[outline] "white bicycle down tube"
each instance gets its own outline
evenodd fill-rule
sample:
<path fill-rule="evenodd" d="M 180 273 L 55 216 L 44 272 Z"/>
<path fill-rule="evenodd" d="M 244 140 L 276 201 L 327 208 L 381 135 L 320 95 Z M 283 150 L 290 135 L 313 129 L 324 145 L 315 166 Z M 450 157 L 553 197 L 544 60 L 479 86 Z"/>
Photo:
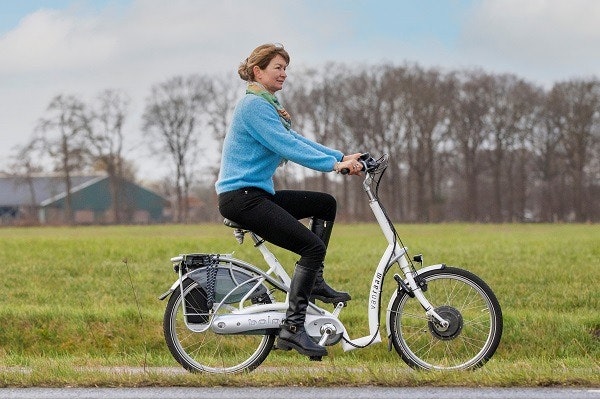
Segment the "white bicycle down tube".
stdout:
<path fill-rule="evenodd" d="M 381 342 L 381 335 L 379 329 L 379 316 L 383 279 L 385 270 L 391 257 L 394 252 L 394 245 L 389 244 L 381 259 L 373 277 L 368 304 L 369 335 L 364 337 L 358 338 L 353 340 L 349 338 L 347 331 L 343 331 L 345 340 L 341 344 L 344 351 L 348 351 L 360 348 Z"/>
<path fill-rule="evenodd" d="M 395 236 L 382 209 L 377 200 L 372 200 L 369 204 L 376 219 L 385 237 L 388 242 L 388 246 L 380 260 L 377 268 L 373 277 L 368 304 L 369 336 L 367 336 L 351 340 L 347 334 L 347 331 L 343 331 L 345 340 L 341 343 L 344 351 L 348 351 L 367 346 L 372 344 L 381 342 L 381 336 L 379 328 L 379 316 L 382 288 L 383 279 L 385 271 L 391 259 L 397 259 L 403 256 L 406 250 L 400 247 L 395 240 Z"/>

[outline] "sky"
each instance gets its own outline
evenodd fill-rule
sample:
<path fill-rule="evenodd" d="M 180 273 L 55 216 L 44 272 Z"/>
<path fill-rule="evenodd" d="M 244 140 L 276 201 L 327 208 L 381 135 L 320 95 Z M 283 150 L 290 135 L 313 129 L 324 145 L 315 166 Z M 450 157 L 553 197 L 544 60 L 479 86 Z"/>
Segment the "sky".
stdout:
<path fill-rule="evenodd" d="M 200 0 L 0 0 L 0 171 L 5 170 L 16 147 L 27 143 L 53 97 L 60 94 L 75 95 L 86 103 L 106 89 L 122 89 L 130 98 L 129 117 L 125 124 L 127 153 L 138 165 L 140 179 L 154 179 L 168 173 L 168 162 L 149 157 L 141 127 L 141 115 L 151 86 L 175 76 L 195 73 L 226 75 L 238 80 L 237 67 L 257 45 L 264 43 L 282 43 L 292 56 L 288 74 L 292 79 L 294 66 L 318 67 L 329 61 L 365 66 L 386 63 L 402 64 L 407 63 L 447 70 L 477 68 L 493 73 L 510 73 L 547 88 L 559 81 L 600 76 L 600 1 L 596 0 Z"/>

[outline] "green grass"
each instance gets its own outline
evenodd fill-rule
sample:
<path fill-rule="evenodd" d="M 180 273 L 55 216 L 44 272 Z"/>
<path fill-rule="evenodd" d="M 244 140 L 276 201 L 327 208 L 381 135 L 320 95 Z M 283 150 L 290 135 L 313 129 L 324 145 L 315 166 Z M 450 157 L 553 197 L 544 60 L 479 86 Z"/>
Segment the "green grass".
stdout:
<path fill-rule="evenodd" d="M 0 228 L 0 386 L 63 385 L 139 386 L 154 385 L 210 386 L 215 385 L 306 385 L 325 386 L 333 384 L 397 386 L 435 385 L 510 386 L 569 385 L 600 386 L 600 227 L 596 225 L 506 225 L 444 224 L 440 225 L 399 225 L 398 230 L 410 253 L 424 253 L 425 264 L 442 263 L 463 267 L 481 276 L 495 291 L 504 312 L 504 332 L 500 347 L 490 362 L 474 372 L 416 372 L 405 365 L 394 351 L 388 352 L 387 341 L 366 349 L 344 353 L 339 346 L 332 347 L 323 362 L 316 363 L 294 353 L 272 353 L 252 375 L 215 376 L 171 372 L 181 369 L 168 352 L 162 333 L 162 314 L 166 303 L 156 299 L 176 280 L 168 258 L 183 252 L 235 252 L 235 256 L 262 265 L 262 256 L 248 243 L 239 247 L 226 227 L 218 225 L 169 226 Z M 337 225 L 332 238 L 325 275 L 334 287 L 351 291 L 353 299 L 340 316 L 353 338 L 369 334 L 365 311 L 372 270 L 386 246 L 376 224 Z M 297 255 L 272 247 L 277 257 L 290 271 Z M 394 288 L 392 278 L 387 279 L 385 305 Z"/>

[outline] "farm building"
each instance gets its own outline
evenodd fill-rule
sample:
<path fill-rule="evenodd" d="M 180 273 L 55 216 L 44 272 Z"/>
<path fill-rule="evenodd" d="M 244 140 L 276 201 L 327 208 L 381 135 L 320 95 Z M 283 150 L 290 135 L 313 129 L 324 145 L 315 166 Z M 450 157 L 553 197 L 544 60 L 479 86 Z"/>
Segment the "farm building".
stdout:
<path fill-rule="evenodd" d="M 89 175 L 87 176 L 72 176 L 71 181 L 71 207 L 74 224 L 143 223 L 152 223 L 163 222 L 168 201 L 159 195 L 132 182 L 121 179 L 117 189 L 112 189 L 108 175 Z M 61 176 L 37 176 L 28 178 L 11 176 L 0 176 L 0 223 L 5 224 L 61 224 L 67 222 L 66 211 L 67 197 L 65 179 Z M 118 221 L 113 202 L 120 203 Z"/>

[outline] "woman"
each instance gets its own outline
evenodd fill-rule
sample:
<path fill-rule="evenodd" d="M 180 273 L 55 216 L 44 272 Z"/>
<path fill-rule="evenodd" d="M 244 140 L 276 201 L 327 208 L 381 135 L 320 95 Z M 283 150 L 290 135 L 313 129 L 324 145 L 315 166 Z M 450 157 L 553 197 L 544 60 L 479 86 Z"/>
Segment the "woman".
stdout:
<path fill-rule="evenodd" d="M 278 348 L 286 350 L 294 349 L 307 356 L 327 356 L 327 350 L 316 343 L 309 337 L 304 328 L 307 306 L 311 297 L 330 303 L 336 303 L 350 300 L 348 293 L 335 291 L 323 279 L 323 263 L 336 214 L 336 201 L 330 194 L 316 192 L 274 189 L 273 176 L 278 166 L 288 161 L 322 172 L 349 170 L 349 174 L 358 175 L 362 167 L 358 161 L 360 154 L 346 155 L 303 137 L 291 129 L 291 117 L 273 95 L 283 87 L 290 58 L 286 50 L 280 45 L 267 44 L 257 47 L 237 70 L 241 78 L 248 82 L 246 94 L 235 107 L 231 124 L 224 141 L 219 178 L 215 185 L 219 200 L 219 210 L 223 216 L 251 230 L 269 242 L 300 255 L 291 281 L 289 293 L 289 305 L 277 343 Z M 298 220 L 305 218 L 312 218 L 310 229 Z"/>

